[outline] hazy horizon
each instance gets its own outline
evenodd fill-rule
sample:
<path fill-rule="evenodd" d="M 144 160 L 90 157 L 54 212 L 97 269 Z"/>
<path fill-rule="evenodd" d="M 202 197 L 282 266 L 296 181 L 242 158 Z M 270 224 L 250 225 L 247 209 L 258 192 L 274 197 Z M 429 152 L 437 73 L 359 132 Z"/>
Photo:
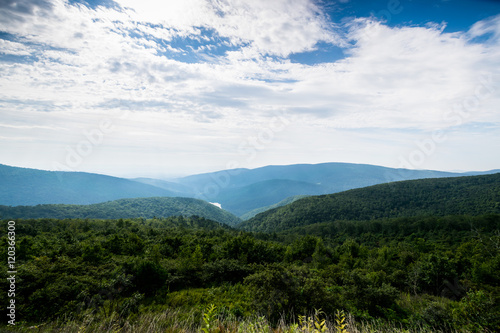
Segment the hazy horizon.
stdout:
<path fill-rule="evenodd" d="M 125 174 L 115 173 L 117 174 L 83 171 L 67 171 L 70 172 L 82 172 L 128 179 L 148 178 L 169 181 L 173 181 L 180 178 L 197 175 L 214 173 L 219 172 L 229 171 L 232 169 L 215 169 L 213 170 L 208 170 L 194 173 L 174 174 L 150 173 L 133 173 Z M 260 166 L 252 168 L 242 168 L 240 169 L 252 170 L 272 166 L 281 166 L 304 165 L 331 164 L 329 163 L 342 163 L 351 164 L 368 165 L 391 168 L 387 166 L 362 163 L 336 162 L 323 162 L 321 163 L 301 163 L 282 165 L 277 164 Z M 474 170 L 445 170 L 423 169 L 410 169 L 408 170 L 427 171 L 432 171 L 456 173 L 485 172 L 492 171 L 500 169 Z M 10 165 L 6 166 L 13 167 L 25 168 L 44 171 L 58 171 L 56 170 L 50 170 L 39 168 L 31 168 L 22 166 Z"/>

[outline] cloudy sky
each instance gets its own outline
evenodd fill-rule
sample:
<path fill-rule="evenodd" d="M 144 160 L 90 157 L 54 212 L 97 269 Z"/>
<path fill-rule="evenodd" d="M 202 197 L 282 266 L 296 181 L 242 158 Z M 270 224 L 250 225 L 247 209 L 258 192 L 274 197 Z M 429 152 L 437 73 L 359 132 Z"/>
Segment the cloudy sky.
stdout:
<path fill-rule="evenodd" d="M 0 163 L 41 169 L 86 171 L 122 176 L 166 176 L 190 174 L 239 167 L 251 168 L 273 164 L 348 162 L 418 169 L 455 170 L 488 170 L 500 167 L 500 1 L 486 0 L 337 0 L 140 0 L 0 0 Z"/>

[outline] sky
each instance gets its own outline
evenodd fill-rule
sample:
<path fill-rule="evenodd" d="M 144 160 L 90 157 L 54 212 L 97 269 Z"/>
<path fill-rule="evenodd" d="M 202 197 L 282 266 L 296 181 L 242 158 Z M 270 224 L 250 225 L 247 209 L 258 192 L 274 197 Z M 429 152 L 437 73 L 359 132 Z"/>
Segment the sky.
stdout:
<path fill-rule="evenodd" d="M 0 164 L 48 170 L 83 171 L 126 177 L 149 177 L 164 178 L 227 169 L 303 163 L 342 162 L 371 164 L 397 168 L 474 171 L 500 169 L 500 1 L 486 0 L 336 0 L 140 0 L 0 0 Z"/>

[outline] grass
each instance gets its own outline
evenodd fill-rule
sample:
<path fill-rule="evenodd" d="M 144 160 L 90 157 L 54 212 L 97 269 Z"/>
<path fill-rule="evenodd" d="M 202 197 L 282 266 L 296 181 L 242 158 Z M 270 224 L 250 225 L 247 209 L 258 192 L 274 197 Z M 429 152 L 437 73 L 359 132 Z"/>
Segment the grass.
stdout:
<path fill-rule="evenodd" d="M 160 313 L 144 313 L 130 317 L 126 319 L 120 318 L 116 312 L 101 318 L 91 313 L 84 314 L 78 319 L 62 319 L 38 325 L 29 325 L 25 323 L 20 323 L 14 327 L 0 327 L 1 332 L 21 332 L 40 333 L 44 332 L 65 333 L 92 333 L 96 332 L 109 333 L 227 333 L 374 333 L 394 333 L 398 332 L 413 333 L 445 332 L 433 328 L 425 327 L 415 327 L 411 329 L 406 329 L 384 322 L 356 322 L 352 315 L 339 311 L 331 318 L 318 309 L 311 315 L 298 316 L 298 322 L 287 322 L 283 316 L 277 325 L 271 325 L 262 315 L 244 319 L 240 319 L 232 317 L 223 317 L 217 314 L 217 306 L 211 305 L 205 309 L 201 317 L 198 311 L 194 310 L 188 313 L 177 310 L 167 310 Z M 464 333 L 468 331 L 454 331 L 458 333 Z"/>

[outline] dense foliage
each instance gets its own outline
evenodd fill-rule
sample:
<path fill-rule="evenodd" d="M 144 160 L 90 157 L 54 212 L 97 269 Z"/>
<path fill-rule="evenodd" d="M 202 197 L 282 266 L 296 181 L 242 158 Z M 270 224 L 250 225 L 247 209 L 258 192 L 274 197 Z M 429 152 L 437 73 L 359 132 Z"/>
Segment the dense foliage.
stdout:
<path fill-rule="evenodd" d="M 190 198 L 151 197 L 153 198 L 122 199 L 109 202 L 87 205 L 74 205 L 54 204 L 31 206 L 18 206 L 14 207 L 0 206 L 0 217 L 4 219 L 29 218 L 54 218 L 58 219 L 73 218 L 110 219 L 141 217 L 146 218 L 180 216 L 191 216 L 195 215 L 220 222 L 230 225 L 234 225 L 240 222 L 238 218 L 230 213 L 204 201 Z"/>
<path fill-rule="evenodd" d="M 331 222 L 341 220 L 368 220 L 384 218 L 421 216 L 472 215 L 477 215 L 489 213 L 500 213 L 500 173 L 492 175 L 418 180 L 389 183 L 327 195 L 304 198 L 286 206 L 277 208 L 260 214 L 249 220 L 241 223 L 238 227 L 248 231 L 271 232 L 283 231 L 290 228 L 323 222 Z"/>
<path fill-rule="evenodd" d="M 18 319 L 30 325 L 57 320 L 73 320 L 90 315 L 97 320 L 132 321 L 148 313 L 163 313 L 168 309 L 180 310 L 179 315 L 190 314 L 201 324 L 202 314 L 209 304 L 217 304 L 218 314 L 239 318 L 259 314 L 266 316 L 272 325 L 284 314 L 290 318 L 320 308 L 327 314 L 335 314 L 337 310 L 345 310 L 361 321 L 377 319 L 410 328 L 426 326 L 444 329 L 465 329 L 469 331 L 500 330 L 500 233 L 500 215 L 371 220 L 363 222 L 348 221 L 304 227 L 294 232 L 267 234 L 255 234 L 244 232 L 198 217 L 185 218 L 97 220 L 71 219 L 16 220 L 18 276 L 16 298 Z M 0 227 L 0 250 L 6 259 L 6 220 Z M 0 262 L 1 288 L 7 290 L 6 267 L 4 261 Z M 6 293 L 1 293 L 1 305 L 6 308 Z"/>

